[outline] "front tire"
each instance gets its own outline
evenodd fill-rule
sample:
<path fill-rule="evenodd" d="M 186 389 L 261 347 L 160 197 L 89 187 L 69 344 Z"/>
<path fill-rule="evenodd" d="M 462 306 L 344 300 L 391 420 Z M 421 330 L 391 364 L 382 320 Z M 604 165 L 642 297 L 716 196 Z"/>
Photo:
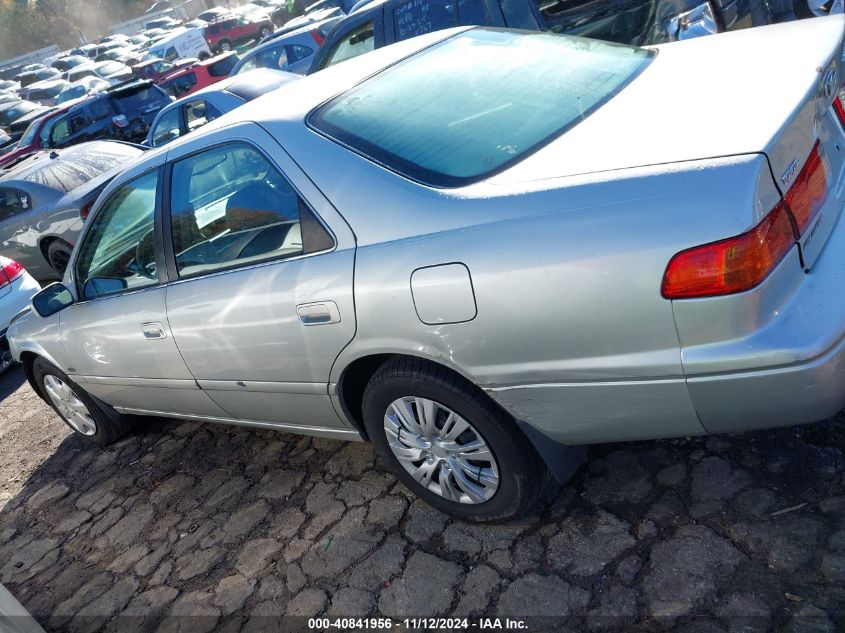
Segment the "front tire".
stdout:
<path fill-rule="evenodd" d="M 259 42 L 261 41 L 270 34 L 271 30 L 271 29 L 265 26 L 266 27 L 262 27 L 259 33 Z"/>
<path fill-rule="evenodd" d="M 36 382 L 45 399 L 63 420 L 74 432 L 85 440 L 101 446 L 106 446 L 117 441 L 126 435 L 132 428 L 132 418 L 118 413 L 106 405 L 97 401 L 54 365 L 42 358 L 37 358 L 33 365 L 33 371 Z"/>
<path fill-rule="evenodd" d="M 435 508 L 461 519 L 479 522 L 494 522 L 512 519 L 528 511 L 535 503 L 542 487 L 545 468 L 533 448 L 508 415 L 500 409 L 477 387 L 441 367 L 418 359 L 401 358 L 386 362 L 369 381 L 363 397 L 363 411 L 366 430 L 379 453 L 391 466 L 398 478 L 410 489 Z"/>
<path fill-rule="evenodd" d="M 223 53 L 231 51 L 232 47 L 231 43 L 227 40 L 222 40 L 218 46 L 218 52 Z"/>

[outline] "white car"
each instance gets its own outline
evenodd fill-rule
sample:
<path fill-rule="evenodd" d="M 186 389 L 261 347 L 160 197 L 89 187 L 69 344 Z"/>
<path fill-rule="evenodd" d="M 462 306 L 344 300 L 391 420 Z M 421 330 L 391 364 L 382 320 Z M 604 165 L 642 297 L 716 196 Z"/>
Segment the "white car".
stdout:
<path fill-rule="evenodd" d="M 73 83 L 85 77 L 92 76 L 108 81 L 112 85 L 116 85 L 132 78 L 132 72 L 131 68 L 119 62 L 113 61 L 105 61 L 101 62 L 82 65 L 75 68 L 64 74 L 63 78 Z"/>
<path fill-rule="evenodd" d="M 11 320 L 18 314 L 29 306 L 31 298 L 41 289 L 39 284 L 18 262 L 0 255 L 0 372 L 6 369 L 13 363 L 6 337 L 6 333 Z M 0 211 L 5 204 L 6 200 L 0 200 Z"/>
<path fill-rule="evenodd" d="M 56 99 L 56 105 L 68 102 L 105 89 L 109 88 L 111 84 L 107 81 L 96 76 L 87 76 L 69 85 L 60 93 Z"/>

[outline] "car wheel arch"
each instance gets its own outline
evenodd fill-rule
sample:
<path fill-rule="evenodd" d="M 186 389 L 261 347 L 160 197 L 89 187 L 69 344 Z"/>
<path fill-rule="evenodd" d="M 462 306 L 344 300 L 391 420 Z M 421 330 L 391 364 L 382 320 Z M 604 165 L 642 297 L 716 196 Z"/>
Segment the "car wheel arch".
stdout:
<path fill-rule="evenodd" d="M 34 363 L 40 356 L 34 352 L 30 351 L 23 351 L 20 356 L 20 361 L 28 382 L 35 393 L 40 397 L 46 401 L 45 395 L 42 392 L 35 379 L 34 368 Z"/>
<path fill-rule="evenodd" d="M 512 413 L 506 410 L 497 402 L 493 399 L 468 376 L 453 367 L 427 357 L 404 353 L 370 353 L 356 358 L 348 362 L 341 372 L 337 384 L 336 392 L 345 416 L 365 440 L 369 441 L 363 422 L 362 404 L 364 391 L 372 378 L 383 365 L 390 361 L 400 359 L 407 359 L 425 362 L 443 370 L 476 388 L 496 407 L 501 410 L 516 423 Z"/>

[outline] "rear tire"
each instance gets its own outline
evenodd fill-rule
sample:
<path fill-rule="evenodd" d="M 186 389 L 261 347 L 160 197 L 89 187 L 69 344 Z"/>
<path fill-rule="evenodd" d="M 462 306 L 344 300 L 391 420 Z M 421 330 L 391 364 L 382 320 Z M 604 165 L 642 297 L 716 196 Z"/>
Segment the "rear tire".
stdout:
<path fill-rule="evenodd" d="M 411 490 L 435 508 L 460 519 L 478 522 L 506 521 L 527 512 L 534 505 L 543 486 L 545 469 L 542 461 L 510 417 L 493 403 L 479 388 L 441 367 L 419 359 L 399 358 L 382 364 L 368 384 L 363 397 L 364 422 L 368 434 L 380 455 L 389 463 L 398 478 Z"/>
<path fill-rule="evenodd" d="M 72 251 L 72 246 L 61 240 L 57 239 L 50 243 L 47 249 L 47 258 L 50 265 L 60 278 L 64 276 Z"/>
<path fill-rule="evenodd" d="M 99 446 L 106 446 L 117 441 L 126 435 L 135 424 L 132 417 L 120 414 L 113 409 L 95 399 L 60 370 L 51 363 L 42 358 L 37 358 L 33 364 L 33 372 L 36 383 L 44 398 L 53 408 L 66 424 L 80 437 Z"/>

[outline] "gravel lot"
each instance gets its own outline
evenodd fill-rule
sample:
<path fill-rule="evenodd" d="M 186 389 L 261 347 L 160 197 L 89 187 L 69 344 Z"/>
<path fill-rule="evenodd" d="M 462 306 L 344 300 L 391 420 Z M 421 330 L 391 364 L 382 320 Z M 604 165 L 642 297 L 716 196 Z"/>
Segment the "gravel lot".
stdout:
<path fill-rule="evenodd" d="M 282 615 L 375 615 L 564 616 L 529 621 L 530 629 L 631 630 L 733 631 L 845 631 L 845 487 L 843 483 L 843 422 L 837 418 L 819 425 L 726 437 L 608 445 L 591 448 L 590 461 L 567 488 L 551 495 L 533 517 L 510 525 L 477 527 L 451 520 L 417 501 L 387 473 L 369 446 L 221 426 L 149 420 L 134 435 L 105 450 L 88 447 L 74 436 L 30 389 L 18 368 L 0 378 L 0 579 L 48 630 L 217 630 L 234 631 L 270 630 L 294 622 L 304 631 L 304 620 L 282 620 Z"/>

